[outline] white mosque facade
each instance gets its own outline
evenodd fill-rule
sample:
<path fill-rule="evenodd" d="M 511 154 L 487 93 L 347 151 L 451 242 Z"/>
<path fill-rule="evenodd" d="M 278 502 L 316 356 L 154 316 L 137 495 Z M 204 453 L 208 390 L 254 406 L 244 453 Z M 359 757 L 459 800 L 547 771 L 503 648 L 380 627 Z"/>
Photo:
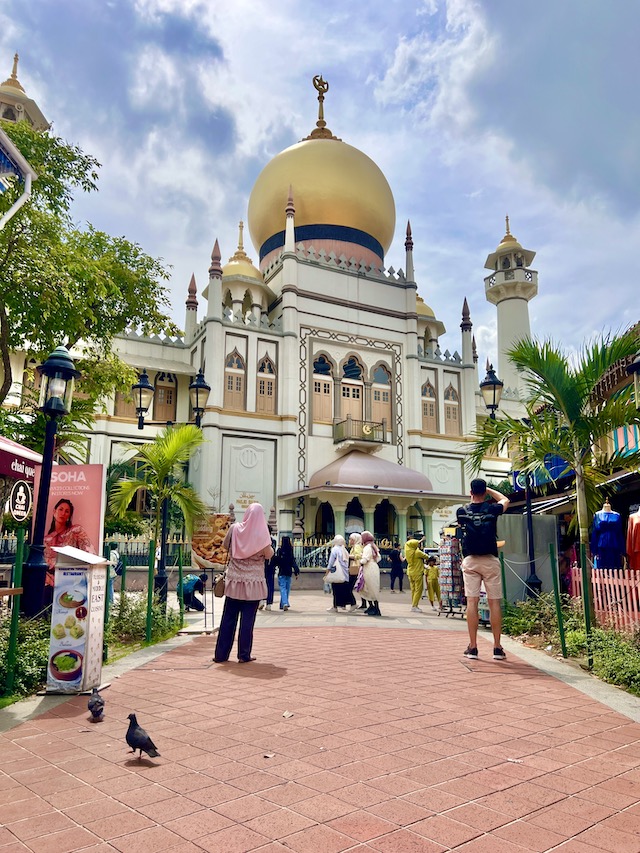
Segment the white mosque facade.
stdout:
<path fill-rule="evenodd" d="M 364 528 L 381 537 L 401 538 L 420 529 L 430 542 L 468 493 L 469 472 L 465 468 L 466 452 L 479 420 L 487 416 L 479 389 L 480 378 L 468 303 L 462 305 L 459 343 L 445 348 L 443 323 L 417 293 L 410 225 L 406 230 L 405 255 L 397 271 L 385 264 L 396 226 L 394 197 L 385 177 L 369 156 L 332 135 L 323 118 L 324 81 L 316 77 L 320 108 L 316 127 L 308 137 L 277 155 L 261 171 L 248 201 L 247 229 L 256 251 L 255 264 L 244 248 L 248 240 L 240 223 L 238 248 L 225 264 L 216 240 L 205 285 L 200 296 L 193 276 L 187 294 L 183 337 L 179 339 L 144 338 L 132 332 L 118 337 L 117 348 L 124 361 L 147 374 L 155 389 L 153 405 L 140 432 L 133 403 L 119 393 L 95 419 L 94 429 L 87 435 L 87 461 L 109 464 L 122 459 L 124 443 L 150 441 L 166 424 L 190 421 L 189 386 L 200 368 L 212 389 L 201 424 L 205 441 L 190 462 L 189 477 L 207 503 L 220 510 L 233 503 L 237 518 L 251 500 L 275 509 L 279 534 L 327 535 Z M 518 377 L 503 356 L 513 340 L 529 333 L 528 301 L 537 293 L 537 273 L 530 267 L 535 253 L 522 248 L 507 227 L 505 237 L 486 261 L 485 297 L 496 306 L 500 378 L 505 379 L 504 409 L 515 415 L 520 410 Z M 509 460 L 498 458 L 486 460 L 482 474 L 495 482 L 509 476 Z"/>

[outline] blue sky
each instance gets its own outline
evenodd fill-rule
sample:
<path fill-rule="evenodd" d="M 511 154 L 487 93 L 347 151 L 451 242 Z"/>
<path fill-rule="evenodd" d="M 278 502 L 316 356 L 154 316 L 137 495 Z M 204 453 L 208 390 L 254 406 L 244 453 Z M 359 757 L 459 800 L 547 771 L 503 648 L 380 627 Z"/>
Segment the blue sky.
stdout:
<path fill-rule="evenodd" d="M 20 53 L 19 79 L 60 135 L 98 157 L 102 164 L 99 193 L 77 200 L 75 217 L 115 234 L 123 234 L 171 265 L 174 318 L 183 323 L 187 283 L 194 271 L 200 292 L 205 286 L 212 244 L 219 237 L 224 260 L 233 253 L 253 182 L 268 159 L 312 130 L 317 104 L 310 78 L 320 73 L 331 83 L 324 110 L 331 130 L 375 159 L 386 175 L 396 200 L 397 229 L 386 264 L 404 268 L 404 227 L 411 219 L 418 291 L 448 328 L 442 348 L 458 349 L 461 305 L 468 298 L 482 365 L 495 352 L 495 309 L 484 300 L 484 261 L 503 236 L 505 213 L 520 243 L 538 253 L 533 265 L 539 272 L 539 294 L 530 305 L 532 332 L 575 349 L 596 332 L 622 329 L 640 318 L 634 257 L 640 242 L 640 103 L 640 53 L 634 40 L 640 30 L 640 4 L 635 0 L 412 0 L 346 3 L 335 0 L 233 0 L 2 0 L 0 7 L 0 75 L 9 76 L 14 50 Z"/>

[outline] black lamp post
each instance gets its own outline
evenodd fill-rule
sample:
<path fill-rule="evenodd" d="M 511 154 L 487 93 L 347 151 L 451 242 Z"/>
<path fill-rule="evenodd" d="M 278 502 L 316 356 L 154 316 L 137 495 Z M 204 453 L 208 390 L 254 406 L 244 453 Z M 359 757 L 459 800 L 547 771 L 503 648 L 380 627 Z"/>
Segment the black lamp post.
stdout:
<path fill-rule="evenodd" d="M 627 366 L 626 371 L 628 374 L 633 376 L 634 390 L 634 399 L 636 407 L 640 412 L 640 352 L 638 352 L 633 362 L 632 362 Z"/>
<path fill-rule="evenodd" d="M 136 413 L 138 417 L 138 430 L 144 429 L 144 418 L 151 404 L 154 394 L 154 387 L 150 384 L 146 369 L 140 374 L 138 383 L 134 384 L 131 389 L 134 401 Z"/>
<path fill-rule="evenodd" d="M 55 439 L 58 418 L 69 413 L 71 409 L 74 381 L 81 374 L 74 368 L 74 363 L 65 347 L 59 346 L 37 370 L 42 375 L 39 407 L 46 417 L 45 441 L 32 542 L 28 558 L 23 567 L 23 590 L 22 605 L 25 616 L 32 617 L 40 613 L 48 602 L 45 596 L 45 580 L 48 566 L 44 556 L 44 538 L 53 462 Z"/>
<path fill-rule="evenodd" d="M 527 528 L 529 567 L 529 575 L 525 582 L 530 595 L 540 595 L 542 583 L 536 572 L 531 496 L 531 477 L 528 471 L 525 475 L 525 496 Z M 490 413 L 490 418 L 495 420 L 495 413 L 498 409 L 502 394 L 504 383 L 497 377 L 492 365 L 487 360 L 487 374 L 485 378 L 480 384 L 480 388 L 486 407 Z M 530 423 L 524 419 L 524 423 Z"/>
<path fill-rule="evenodd" d="M 497 376 L 491 363 L 487 360 L 486 369 L 487 373 L 484 379 L 480 384 L 480 389 L 486 408 L 489 410 L 491 419 L 495 419 L 495 413 L 499 406 L 503 390 L 504 384 Z"/>
<path fill-rule="evenodd" d="M 194 381 L 189 386 L 189 391 L 192 409 L 195 417 L 195 425 L 200 429 L 202 417 L 205 411 L 211 388 L 206 382 L 202 368 L 200 368 Z"/>

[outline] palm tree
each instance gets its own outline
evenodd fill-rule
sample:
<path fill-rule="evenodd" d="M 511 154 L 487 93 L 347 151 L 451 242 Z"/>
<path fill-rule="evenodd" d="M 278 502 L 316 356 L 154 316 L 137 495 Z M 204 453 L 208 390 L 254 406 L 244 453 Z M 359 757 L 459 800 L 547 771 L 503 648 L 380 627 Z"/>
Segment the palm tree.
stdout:
<path fill-rule="evenodd" d="M 108 500 L 109 508 L 114 515 L 124 517 L 128 507 L 138 491 L 146 490 L 152 500 L 155 509 L 154 530 L 154 542 L 158 542 L 160 530 L 162 505 L 165 500 L 175 502 L 184 517 L 187 534 L 191 535 L 194 521 L 208 513 L 208 508 L 192 486 L 184 481 L 184 466 L 194 451 L 203 441 L 201 430 L 193 425 L 188 424 L 177 427 L 167 427 L 151 442 L 141 445 L 128 443 L 125 447 L 137 452 L 133 460 L 136 464 L 136 476 L 119 480 L 112 488 Z"/>
<path fill-rule="evenodd" d="M 590 518 L 603 499 L 597 489 L 615 469 L 638 467 L 640 463 L 640 452 L 628 453 L 613 450 L 610 436 L 617 429 L 640 421 L 630 386 L 601 402 L 594 400 L 594 388 L 606 371 L 622 359 L 627 360 L 637 352 L 639 343 L 636 330 L 617 336 L 606 335 L 585 345 L 581 353 L 570 357 L 551 341 L 540 343 L 530 339 L 521 340 L 509 351 L 509 358 L 523 375 L 528 394 L 525 404 L 527 418 L 519 419 L 508 416 L 487 420 L 476 432 L 468 464 L 473 471 L 479 470 L 484 457 L 508 447 L 515 464 L 527 473 L 541 472 L 550 477 L 544 462 L 551 455 L 558 456 L 567 463 L 562 475 L 573 472 L 575 476 L 577 515 L 580 542 L 588 546 Z"/>

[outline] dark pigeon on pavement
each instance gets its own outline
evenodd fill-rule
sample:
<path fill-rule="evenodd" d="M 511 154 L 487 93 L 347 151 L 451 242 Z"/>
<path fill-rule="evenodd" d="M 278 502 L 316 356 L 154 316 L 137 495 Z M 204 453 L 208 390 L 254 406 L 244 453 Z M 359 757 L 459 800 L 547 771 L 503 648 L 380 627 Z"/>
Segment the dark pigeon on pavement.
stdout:
<path fill-rule="evenodd" d="M 128 714 L 129 723 L 129 727 L 126 734 L 126 741 L 134 754 L 136 750 L 141 750 L 138 757 L 141 759 L 143 750 L 151 757 L 156 757 L 160 756 L 153 742 L 145 730 L 138 725 L 137 719 L 135 713 Z"/>
<path fill-rule="evenodd" d="M 97 722 L 101 720 L 104 711 L 105 701 L 99 693 L 97 688 L 94 687 L 88 702 L 88 709 L 91 713 L 91 718 L 93 722 Z"/>

